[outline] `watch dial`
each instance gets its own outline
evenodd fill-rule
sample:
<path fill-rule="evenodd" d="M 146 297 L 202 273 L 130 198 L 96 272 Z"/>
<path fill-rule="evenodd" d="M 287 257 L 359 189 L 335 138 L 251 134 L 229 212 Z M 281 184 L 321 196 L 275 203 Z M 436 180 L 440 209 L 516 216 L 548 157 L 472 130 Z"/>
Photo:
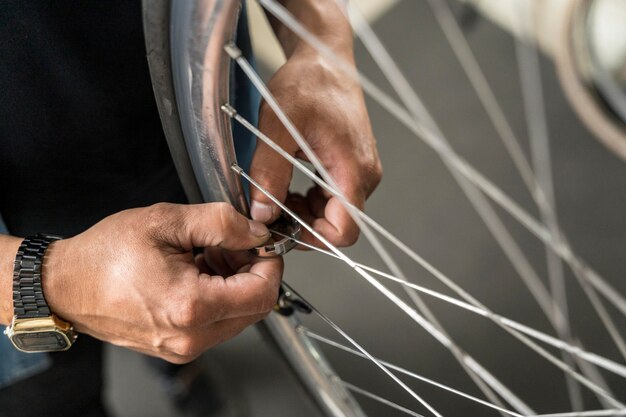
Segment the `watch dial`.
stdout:
<path fill-rule="evenodd" d="M 53 331 L 47 332 L 24 334 L 17 334 L 12 337 L 17 347 L 25 351 L 51 351 L 62 350 L 67 347 L 67 342 L 63 335 Z"/>

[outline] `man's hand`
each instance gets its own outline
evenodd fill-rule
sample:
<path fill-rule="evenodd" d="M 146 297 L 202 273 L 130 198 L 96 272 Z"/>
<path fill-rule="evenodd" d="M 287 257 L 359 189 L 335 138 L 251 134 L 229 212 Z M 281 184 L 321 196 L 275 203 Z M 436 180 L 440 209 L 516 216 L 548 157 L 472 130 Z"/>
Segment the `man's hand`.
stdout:
<path fill-rule="evenodd" d="M 252 259 L 246 256 L 228 269 L 221 263 L 214 267 L 193 257 L 193 247 L 212 248 L 213 253 L 222 250 L 243 251 L 263 244 L 270 235 L 264 224 L 246 219 L 231 206 L 223 203 L 197 205 L 158 204 L 150 207 L 123 211 L 106 218 L 80 235 L 53 243 L 46 253 L 46 260 L 42 274 L 45 294 L 52 311 L 74 324 L 76 329 L 103 340 L 177 363 L 190 361 L 212 346 L 235 336 L 246 327 L 258 321 L 270 312 L 277 298 L 282 270 L 282 259 Z M 231 276 L 213 275 L 218 270 Z"/>
<path fill-rule="evenodd" d="M 275 20 L 270 19 L 288 58 L 287 63 L 280 68 L 269 83 L 268 87 L 286 113 L 298 128 L 349 201 L 360 209 L 381 179 L 382 171 L 363 96 L 360 86 Z M 343 246 L 354 244 L 358 236 L 358 228 L 338 199 L 317 186 L 312 187 L 305 196 L 289 195 L 288 190 L 292 175 L 292 165 L 260 140 L 252 162 L 251 174 L 260 184 L 279 199 L 284 201 L 333 244 Z M 284 2 L 286 7 L 312 31 L 319 35 L 338 55 L 349 62 L 353 62 L 352 45 L 352 34 L 348 23 L 334 0 L 299 0 Z M 263 103 L 260 110 L 259 128 L 293 156 L 306 160 L 303 153 L 267 104 Z M 279 216 L 279 209 L 257 189 L 251 188 L 251 214 L 254 219 L 268 224 Z M 315 238 L 306 234 L 304 240 L 314 244 Z"/>

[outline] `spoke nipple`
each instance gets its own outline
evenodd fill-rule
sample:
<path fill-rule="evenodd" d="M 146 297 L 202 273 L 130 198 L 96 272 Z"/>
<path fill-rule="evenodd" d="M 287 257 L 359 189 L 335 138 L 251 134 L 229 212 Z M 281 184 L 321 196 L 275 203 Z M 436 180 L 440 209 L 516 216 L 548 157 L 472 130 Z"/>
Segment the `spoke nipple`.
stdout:
<path fill-rule="evenodd" d="M 226 51 L 231 58 L 236 60 L 237 59 L 241 57 L 242 53 L 242 51 L 236 46 L 234 42 L 230 42 L 224 46 L 225 51 Z"/>
<path fill-rule="evenodd" d="M 226 103 L 221 106 L 221 110 L 225 113 L 230 117 L 233 118 L 237 115 L 237 111 L 228 103 Z"/>
<path fill-rule="evenodd" d="M 231 167 L 237 174 L 241 175 L 243 173 L 243 169 L 235 163 L 233 163 Z"/>

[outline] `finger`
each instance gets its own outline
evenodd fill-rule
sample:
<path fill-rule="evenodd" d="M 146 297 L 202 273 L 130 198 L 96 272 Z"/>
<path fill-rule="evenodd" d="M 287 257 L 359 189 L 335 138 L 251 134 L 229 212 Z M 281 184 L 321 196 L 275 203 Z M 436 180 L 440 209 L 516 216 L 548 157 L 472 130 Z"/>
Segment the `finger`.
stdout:
<path fill-rule="evenodd" d="M 310 225 L 319 233 L 332 244 L 339 247 L 349 246 L 355 243 L 359 235 L 359 229 L 356 223 L 344 205 L 341 199 L 324 192 L 320 187 L 313 187 L 308 191 L 306 199 L 309 210 L 315 218 Z M 338 187 L 342 190 L 347 201 L 360 208 L 363 207 L 365 199 L 357 187 L 348 179 L 338 183 Z M 310 233 L 307 232 L 302 235 L 305 242 L 318 246 L 322 243 Z"/>
<path fill-rule="evenodd" d="M 255 257 L 253 253 L 249 251 L 225 251 L 223 257 L 225 261 L 231 270 L 231 271 L 239 273 L 240 272 L 248 272 Z"/>
<path fill-rule="evenodd" d="M 336 246 L 341 247 L 351 246 L 357 241 L 359 234 L 359 230 L 358 226 L 348 211 L 337 197 L 332 197 L 326 204 L 323 218 L 317 218 L 313 223 L 313 228 L 323 236 L 331 243 Z"/>
<path fill-rule="evenodd" d="M 251 263 L 254 257 L 249 251 L 230 251 L 215 247 L 210 247 L 204 249 L 204 258 L 208 265 L 217 275 L 228 276 L 233 274 L 245 265 Z"/>
<path fill-rule="evenodd" d="M 234 250 L 244 250 L 253 248 L 261 245 L 269 239 L 270 233 L 266 226 L 259 222 L 250 220 L 236 211 L 234 207 L 226 203 L 210 203 L 193 205 L 158 204 L 150 208 L 149 230 L 153 238 L 160 242 L 189 252 L 194 247 L 217 247 Z"/>
<path fill-rule="evenodd" d="M 251 163 L 250 175 L 265 189 L 283 203 L 286 198 L 293 171 L 293 165 L 263 142 L 259 140 Z M 259 128 L 277 144 L 293 156 L 298 147 L 268 105 L 262 105 L 259 117 Z M 251 187 L 250 193 L 251 197 L 251 215 L 253 219 L 267 224 L 277 219 L 281 209 L 256 187 Z"/>
<path fill-rule="evenodd" d="M 210 317 L 213 321 L 259 314 L 266 314 L 272 309 L 277 300 L 279 287 L 283 270 L 283 263 L 282 258 L 266 258 L 254 260 L 248 272 L 239 273 L 226 278 L 218 276 L 202 277 L 198 281 L 199 285 L 198 292 L 201 306 L 206 306 L 205 317 Z"/>
<path fill-rule="evenodd" d="M 307 193 L 306 201 L 312 214 L 317 218 L 324 218 L 325 213 L 325 209 L 328 201 L 332 196 L 332 194 L 326 195 L 320 186 L 313 186 Z"/>
<path fill-rule="evenodd" d="M 207 264 L 215 273 L 210 275 L 215 275 L 228 276 L 233 274 L 233 269 L 229 267 L 228 263 L 225 261 L 223 253 L 224 250 L 218 247 L 209 247 L 204 249 L 204 259 Z"/>
<path fill-rule="evenodd" d="M 305 197 L 299 194 L 295 193 L 290 193 L 287 198 L 286 202 L 286 206 L 305 222 L 309 224 L 315 220 L 315 217 L 311 211 L 307 201 Z"/>
<path fill-rule="evenodd" d="M 221 273 L 214 270 L 214 269 L 209 266 L 205 258 L 205 254 L 198 254 L 194 256 L 194 262 L 199 271 L 203 274 L 212 275 L 216 275 Z"/>
<path fill-rule="evenodd" d="M 186 363 L 196 358 L 209 349 L 215 346 L 233 338 L 239 334 L 245 329 L 263 319 L 267 314 L 255 314 L 253 315 L 224 320 L 214 323 L 207 327 L 194 329 L 193 333 L 187 334 L 180 337 L 168 339 L 164 345 L 160 350 L 159 355 L 175 363 Z"/>

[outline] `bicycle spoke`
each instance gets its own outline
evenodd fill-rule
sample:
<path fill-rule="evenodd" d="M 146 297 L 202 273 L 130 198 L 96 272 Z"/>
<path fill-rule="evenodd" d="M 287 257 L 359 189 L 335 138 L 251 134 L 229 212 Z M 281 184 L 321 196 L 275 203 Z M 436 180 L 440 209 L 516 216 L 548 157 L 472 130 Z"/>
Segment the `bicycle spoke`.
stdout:
<path fill-rule="evenodd" d="M 357 265 L 354 261 L 329 242 L 326 239 L 281 202 L 276 197 L 272 195 L 253 179 L 240 167 L 233 165 L 233 170 L 243 177 L 252 185 L 263 193 L 286 213 L 297 221 L 312 234 L 348 265 L 364 278 L 375 288 L 384 295 L 446 347 L 450 347 L 450 340 L 415 310 L 409 306 L 362 268 Z M 612 404 L 617 407 L 626 407 L 601 388 L 583 376 L 574 371 L 564 363 L 555 357 L 522 334 L 503 325 L 502 328 L 557 367 L 566 372 L 591 390 L 602 396 Z M 474 361 L 469 355 L 464 358 L 468 361 Z"/>
<path fill-rule="evenodd" d="M 442 0 L 428 0 L 444 33 L 481 101 L 499 135 L 525 181 L 540 209 L 542 219 L 558 242 L 562 239 L 557 220 L 556 208 L 551 173 L 547 126 L 543 106 L 542 89 L 537 50 L 517 40 L 515 42 L 522 94 L 529 134 L 535 174 L 529 169 L 529 165 L 508 122 L 487 81 L 462 31 L 447 4 Z M 554 252 L 546 244 L 546 254 L 552 295 L 555 302 L 553 324 L 561 339 L 571 341 L 564 277 L 561 263 Z M 626 346 L 615 325 L 591 286 L 582 277 L 579 268 L 573 268 L 573 273 L 587 296 L 622 355 L 626 360 Z M 570 377 L 566 377 L 569 392 L 574 409 L 581 409 L 580 390 Z M 520 4 L 522 18 L 531 19 L 527 14 L 529 4 Z M 571 366 L 571 359 L 564 357 Z"/>
<path fill-rule="evenodd" d="M 452 304 L 495 321 L 514 328 L 528 335 L 567 352 L 573 353 L 587 361 L 597 364 L 605 369 L 622 376 L 626 378 L 626 367 L 595 354 L 584 352 L 581 348 L 538 331 L 489 311 L 485 306 L 456 284 L 448 277 L 420 257 L 420 264 L 447 286 L 468 302 L 465 302 L 413 283 L 404 278 L 389 274 L 359 263 L 354 264 L 366 270 L 382 277 L 396 282 L 402 285 Z M 326 190 L 334 194 L 337 191 L 332 188 L 299 161 L 290 155 L 272 140 L 239 115 L 230 105 L 223 105 L 223 109 L 228 115 L 236 120 L 289 161 L 298 169 Z M 336 259 L 342 259 L 334 253 L 274 231 L 278 235 L 292 239 L 301 245 Z M 374 220 L 355 207 L 363 219 Z"/>
<path fill-rule="evenodd" d="M 610 410 L 595 410 L 575 412 L 556 413 L 546 414 L 536 414 L 535 417 L 601 417 L 622 416 L 626 415 L 626 409 L 612 409 Z M 342 384 L 348 389 L 365 396 L 373 400 L 389 406 L 408 415 L 419 416 L 420 415 L 408 409 L 375 394 L 346 382 L 342 380 Z"/>
<path fill-rule="evenodd" d="M 419 135 L 434 149 L 440 154 L 455 176 L 462 175 L 472 184 L 509 212 L 528 229 L 556 251 L 558 255 L 568 261 L 574 271 L 584 271 L 585 279 L 589 279 L 621 312 L 624 307 L 623 297 L 619 294 L 613 293 L 609 285 L 598 275 L 575 256 L 566 240 L 560 238 L 560 230 L 544 226 L 531 216 L 505 194 L 454 152 L 445 141 L 442 134 L 432 125 L 422 125 L 416 119 L 415 114 L 412 115 L 399 111 L 400 119 L 415 133 Z M 430 321 L 409 307 L 395 300 L 392 293 L 387 293 L 379 287 L 374 279 L 370 280 L 359 271 L 359 266 L 348 262 L 339 255 L 337 256 L 367 279 L 369 283 L 379 290 L 442 343 L 453 351 L 450 338 L 442 331 L 433 317 L 429 317 Z M 525 337 L 516 332 L 512 332 L 508 329 L 510 333 L 532 349 L 598 394 L 610 401 L 613 406 L 623 406 L 596 384 L 572 370 L 570 366 L 557 359 Z M 269 103 L 290 133 L 319 171 L 329 188 L 337 190 L 332 178 L 323 170 L 318 168 L 319 161 L 310 157 L 310 152 L 300 143 L 304 141 L 286 118 L 285 114 L 281 116 L 277 103 L 273 102 L 261 91 L 265 99 Z M 343 199 L 342 202 L 360 226 L 366 236 L 371 232 L 358 221 L 364 218 Z M 391 259 L 386 260 L 384 252 L 380 255 L 393 273 L 402 280 L 406 281 L 402 273 Z M 551 313 L 555 304 L 551 298 L 544 297 L 540 304 L 548 313 L 549 317 L 553 317 L 556 313 Z M 515 252 L 516 243 L 510 239 L 507 250 L 511 259 L 524 259 L 520 251 Z M 500 236 L 507 236 L 508 233 L 495 214 L 492 208 L 488 207 L 495 215 L 489 217 L 496 218 L 496 228 L 493 221 L 491 229 L 500 229 Z M 387 109 L 398 110 L 398 106 L 394 101 L 383 95 L 378 95 L 384 98 L 383 103 Z M 530 271 L 522 274 L 532 276 L 534 272 L 526 260 L 527 266 L 516 266 L 516 269 Z M 363 84 L 360 74 L 351 68 L 348 72 Z M 420 301 L 415 298 L 411 297 L 421 311 L 425 310 Z M 474 200 L 484 197 L 474 189 Z M 544 294 L 548 291 L 542 286 L 535 294 Z M 267 9 L 266 3 L 276 3 L 272 0 L 260 0 Z M 239 62 L 239 57 L 230 50 L 229 54 Z M 340 192 L 336 191 L 332 194 L 341 196 Z M 376 249 L 373 239 L 368 238 Z M 369 89 L 379 93 L 379 89 Z M 489 211 L 483 208 L 482 213 Z M 552 341 L 559 340 L 550 337 Z M 489 204 L 484 201 L 483 206 Z M 537 276 L 536 282 L 540 282 Z M 245 173 L 240 172 L 244 177 Z"/>
<path fill-rule="evenodd" d="M 548 220 L 549 229 L 557 242 L 561 241 L 553 200 L 549 201 L 538 185 L 537 180 L 511 128 L 463 34 L 446 3 L 441 0 L 428 0 L 447 38 L 481 100 L 500 136 L 539 207 L 543 218 Z M 522 279 L 562 339 L 571 339 L 568 322 L 567 305 L 562 296 L 564 292 L 560 291 L 559 303 L 556 303 L 517 244 L 483 196 L 475 192 L 468 183 L 453 175 Z M 349 7 L 349 13 L 354 23 L 354 29 L 396 92 L 416 119 L 423 119 L 445 142 L 445 137 L 408 82 L 367 22 L 354 7 Z M 588 284 L 579 282 L 603 323 L 625 359 L 626 346 L 609 315 Z M 564 286 L 561 265 L 553 251 L 546 244 L 546 249 L 549 265 L 550 281 L 556 289 Z M 548 164 L 547 174 L 542 169 L 542 178 L 547 176 L 547 180 L 551 180 Z M 579 268 L 574 268 L 575 277 L 581 281 Z M 571 359 L 565 357 L 566 362 L 572 367 Z M 545 128 L 540 130 L 539 134 L 545 132 L 546 137 L 547 133 Z M 549 187 L 552 192 L 551 181 Z M 560 273 L 558 277 L 553 276 Z"/>
<path fill-rule="evenodd" d="M 534 174 L 540 187 L 544 192 L 549 210 L 540 205 L 540 213 L 541 219 L 554 236 L 558 235 L 558 226 L 556 206 L 552 174 L 548 128 L 545 112 L 539 58 L 536 48 L 525 42 L 515 39 L 515 49 L 521 89 L 522 100 L 530 144 L 531 158 Z M 562 262 L 549 246 L 545 244 L 545 254 L 550 290 L 553 299 L 555 311 L 559 310 L 563 320 L 554 320 L 554 326 L 559 338 L 571 343 L 572 339 L 565 279 Z M 570 376 L 565 375 L 566 386 L 572 409 L 578 412 L 584 408 L 581 387 Z M 518 11 L 522 22 L 534 23 L 534 17 L 530 15 L 528 6 L 519 4 Z M 570 366 L 574 366 L 574 358 L 563 352 L 560 357 Z M 585 368 L 581 368 L 582 373 L 590 377 Z"/>
<path fill-rule="evenodd" d="M 494 405 L 465 393 L 424 377 L 406 369 L 389 363 L 385 361 L 380 360 L 381 363 L 387 367 L 401 373 L 429 384 L 440 388 L 470 400 L 481 404 L 487 407 L 495 409 L 509 415 L 516 416 L 521 415 L 510 410 L 502 409 Z M 612 409 L 610 410 L 594 410 L 573 412 L 542 414 L 536 415 L 539 417 L 581 417 L 604 416 L 613 416 L 626 415 L 626 409 Z M 305 333 L 311 338 L 328 345 L 357 356 L 363 357 L 362 354 L 349 347 L 320 335 L 305 328 Z M 357 389 L 362 390 L 361 388 L 356 387 Z M 389 400 L 385 400 L 384 403 Z"/>
<path fill-rule="evenodd" d="M 437 152 L 452 166 L 486 194 L 495 202 L 508 212 L 535 236 L 551 246 L 552 249 L 574 269 L 579 269 L 583 276 L 615 306 L 622 314 L 626 315 L 626 299 L 610 285 L 596 272 L 578 258 L 573 252 L 566 241 L 556 241 L 547 229 L 498 188 L 442 142 L 440 137 L 436 133 L 419 123 L 396 102 L 355 69 L 348 63 L 338 57 L 318 39 L 305 28 L 281 6 L 273 0 L 258 0 L 262 5 L 288 27 L 328 58 L 342 71 L 360 83 L 366 92 L 403 124 Z"/>
<path fill-rule="evenodd" d="M 431 379 L 422 376 L 416 373 L 383 360 L 379 359 L 380 363 L 390 369 L 426 383 L 437 387 L 485 406 L 513 416 L 521 416 L 521 414 L 515 412 L 498 406 L 458 390 L 437 382 Z M 365 356 L 357 351 L 349 347 L 308 330 L 309 329 L 304 329 L 305 333 L 311 338 L 333 347 L 363 358 Z"/>
<path fill-rule="evenodd" d="M 611 409 L 609 410 L 596 410 L 577 412 L 560 413 L 542 414 L 535 416 L 538 417 L 599 417 L 622 416 L 626 415 L 626 409 Z"/>
<path fill-rule="evenodd" d="M 276 204 L 286 213 L 297 221 L 306 229 L 325 245 L 336 255 L 378 290 L 399 307 L 435 337 L 443 343 L 446 341 L 445 337 L 421 316 L 364 270 L 356 265 L 350 258 L 338 249 L 309 225 L 272 195 L 246 173 L 239 167 L 233 164 L 233 170 L 243 177 L 252 185 L 262 192 Z M 320 311 L 311 306 L 314 311 L 325 321 L 365 355 L 411 395 L 434 414 L 440 417 L 440 414 L 381 364 L 377 361 Z"/>
<path fill-rule="evenodd" d="M 473 305 L 431 289 L 427 288 L 360 263 L 354 263 L 358 266 L 367 271 L 379 276 L 398 283 L 435 298 L 470 312 L 489 319 L 494 322 L 519 331 L 526 335 L 580 358 L 592 364 L 597 365 L 610 372 L 620 376 L 626 379 L 626 367 L 609 359 L 594 353 L 586 351 L 579 347 L 518 322 L 495 313 L 487 309 Z M 299 244 L 315 251 L 339 260 L 339 257 L 333 253 L 315 246 L 283 234 L 277 231 L 272 232 L 276 234 L 293 240 Z"/>
<path fill-rule="evenodd" d="M 289 155 L 279 146 L 265 135 L 260 132 L 237 114 L 232 107 L 227 105 L 223 107 L 229 115 L 246 126 L 251 127 L 251 131 L 269 144 L 272 148 L 291 161 L 293 160 L 295 166 L 300 169 L 308 176 L 316 181 L 320 185 L 334 193 L 337 192 L 326 184 L 307 168 L 294 158 Z M 493 313 L 487 312 L 488 310 L 481 304 L 455 285 L 451 288 L 458 289 L 464 298 L 468 298 L 472 304 L 479 306 L 480 314 L 493 319 Z M 566 345 L 561 341 L 550 336 L 543 334 L 541 340 L 554 346 L 555 345 L 561 348 Z M 519 330 L 528 333 L 527 327 L 506 319 L 504 322 L 494 319 L 496 324 L 515 323 L 511 326 Z M 446 277 L 440 272 L 435 270 L 438 275 L 445 279 L 441 280 L 446 283 L 453 283 L 450 279 Z M 598 362 L 597 355 L 589 354 L 587 360 Z M 395 280 L 412 286 L 406 279 L 393 277 Z M 620 373 L 619 368 L 620 364 L 615 366 L 610 366 L 613 372 Z M 569 351 L 574 352 L 581 351 L 577 347 L 569 346 Z M 466 304 L 465 305 L 470 311 L 477 312 L 473 307 Z M 424 288 L 419 286 L 412 287 L 417 290 L 424 290 Z M 529 333 L 536 337 L 540 332 Z M 389 277 L 389 274 L 381 273 L 384 277 Z M 607 366 L 602 358 L 599 362 Z M 461 301 L 455 300 L 457 305 Z M 428 295 L 434 295 L 431 291 Z M 330 256 L 339 257 L 334 254 Z M 626 376 L 623 372 L 622 370 L 622 376 Z M 449 297 L 446 301 L 450 301 Z"/>
<path fill-rule="evenodd" d="M 246 174 L 240 167 L 233 166 L 233 169 L 251 184 L 262 192 L 276 204 L 286 213 L 299 222 L 335 254 L 384 295 L 443 345 L 449 349 L 453 349 L 454 344 L 445 334 L 440 331 L 414 309 L 409 306 L 376 280 L 353 261 L 331 244 L 310 226 L 302 221 L 299 217 Z M 506 398 L 512 404 L 524 410 L 530 410 L 530 408 L 499 381 L 494 376 L 489 373 L 470 356 L 467 353 L 463 352 L 461 357 L 463 364 L 471 369 L 477 374 L 495 390 Z M 532 415 L 535 412 L 530 411 Z"/>
<path fill-rule="evenodd" d="M 483 196 L 476 192 L 471 184 L 453 173 L 454 177 L 476 210 L 531 293 L 550 321 L 560 321 L 559 312 L 553 308 L 554 303 L 543 283 L 519 247 L 495 212 Z M 349 14 L 354 22 L 354 28 L 373 58 L 404 103 L 407 108 L 412 111 L 414 117 L 423 120 L 445 141 L 444 135 L 392 58 L 367 22 L 354 7 L 349 7 Z M 529 167 L 523 153 L 517 152 L 517 160 L 521 160 L 523 166 Z M 532 172 L 527 168 L 527 177 L 536 185 Z"/>
<path fill-rule="evenodd" d="M 423 417 L 422 415 L 415 412 L 398 404 L 384 398 L 362 388 L 356 386 L 345 381 L 341 381 L 342 385 L 349 390 L 364 396 L 395 409 L 408 415 L 419 417 Z"/>
<path fill-rule="evenodd" d="M 440 27 L 479 99 L 497 133 L 509 154 L 529 191 L 538 205 L 545 204 L 544 190 L 540 186 L 528 160 L 519 144 L 520 142 L 517 138 L 469 45 L 448 4 L 443 0 L 427 0 Z"/>
<path fill-rule="evenodd" d="M 403 272 L 395 262 L 366 223 L 358 215 L 359 210 L 353 207 L 335 185 L 334 181 L 301 134 L 286 115 L 262 81 L 235 45 L 229 44 L 225 48 L 228 54 L 235 60 L 258 90 L 308 158 L 331 188 L 336 190 L 335 194 L 362 231 L 364 235 L 389 269 L 396 275 L 404 277 Z M 408 294 L 423 315 L 424 323 L 436 330 L 434 336 L 446 341 L 445 345 L 468 374 L 485 394 L 489 398 L 496 402 L 500 401 L 491 390 L 487 388 L 475 373 L 464 364 L 464 359 L 467 355 L 450 337 L 431 311 L 415 292 L 407 289 Z M 515 404 L 522 404 L 521 400 L 513 398 Z M 522 411 L 531 412 L 530 408 L 526 407 Z"/>

